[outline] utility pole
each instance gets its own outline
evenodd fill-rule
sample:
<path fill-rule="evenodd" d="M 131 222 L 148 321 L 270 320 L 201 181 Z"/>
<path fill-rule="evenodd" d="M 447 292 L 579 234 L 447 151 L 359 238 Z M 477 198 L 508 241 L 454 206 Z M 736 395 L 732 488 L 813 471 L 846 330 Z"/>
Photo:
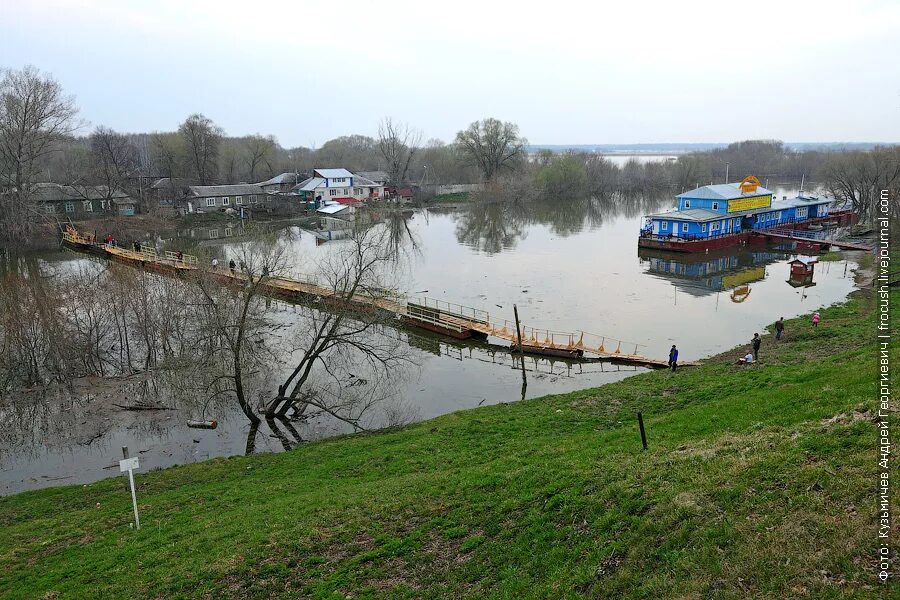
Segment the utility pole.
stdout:
<path fill-rule="evenodd" d="M 522 370 L 522 398 L 524 401 L 527 387 L 527 381 L 526 377 L 524 349 L 522 342 L 520 323 L 516 304 L 514 304 L 514 315 L 516 327 L 517 341 L 520 354 L 520 358 Z"/>

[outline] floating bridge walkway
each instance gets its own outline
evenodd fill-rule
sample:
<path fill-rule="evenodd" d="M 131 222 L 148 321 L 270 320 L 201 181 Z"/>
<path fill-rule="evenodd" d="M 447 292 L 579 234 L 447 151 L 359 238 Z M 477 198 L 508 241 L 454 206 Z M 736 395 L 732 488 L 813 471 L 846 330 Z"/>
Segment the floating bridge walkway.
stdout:
<path fill-rule="evenodd" d="M 638 353 L 643 345 L 582 331 L 572 332 L 558 331 L 519 324 L 518 333 L 515 321 L 493 317 L 487 311 L 426 297 L 413 299 L 400 296 L 386 297 L 355 294 L 351 299 L 340 298 L 340 302 L 347 302 L 365 309 L 375 308 L 395 315 L 406 324 L 458 339 L 494 337 L 510 342 L 510 349 L 518 351 L 521 337 L 521 350 L 529 354 L 559 357 L 578 360 L 605 360 L 650 367 L 668 367 L 667 361 L 648 357 Z M 99 243 L 92 239 L 81 235 L 71 227 L 63 231 L 63 243 L 73 249 L 93 253 L 137 268 L 169 275 L 177 275 L 199 271 L 213 275 L 223 282 L 246 279 L 246 275 L 238 271 L 232 272 L 227 268 L 204 268 L 197 257 L 168 251 L 160 256 L 153 247 L 142 245 L 140 251 Z M 314 280 L 273 276 L 262 283 L 265 294 L 288 299 L 315 298 L 327 301 L 340 295 L 333 289 L 319 285 Z M 678 366 L 691 366 L 696 363 L 686 362 Z"/>
<path fill-rule="evenodd" d="M 770 238 L 777 239 L 807 242 L 811 242 L 826 245 L 832 245 L 843 249 L 856 250 L 871 251 L 875 244 L 870 240 L 862 238 L 845 237 L 839 238 L 833 236 L 832 232 L 781 228 L 770 229 L 756 230 L 756 233 Z"/>

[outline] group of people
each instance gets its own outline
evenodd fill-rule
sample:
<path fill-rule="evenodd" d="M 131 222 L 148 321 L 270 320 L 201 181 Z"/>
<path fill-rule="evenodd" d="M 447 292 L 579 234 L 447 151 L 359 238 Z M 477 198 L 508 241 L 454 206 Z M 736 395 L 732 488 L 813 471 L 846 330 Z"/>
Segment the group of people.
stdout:
<path fill-rule="evenodd" d="M 750 364 L 758 360 L 762 339 L 758 333 L 754 333 L 751 343 L 751 350 L 743 357 L 737 360 L 737 364 Z M 781 340 L 784 334 L 785 328 L 784 317 L 781 317 L 775 324 L 774 328 L 776 340 Z M 817 328 L 821 318 L 820 312 L 816 311 L 811 318 L 811 323 L 814 328 Z"/>
<path fill-rule="evenodd" d="M 738 359 L 736 363 L 741 365 L 750 364 L 758 361 L 762 340 L 759 334 L 755 332 L 751 341 L 751 346 L 746 355 Z M 674 343 L 669 351 L 668 364 L 672 371 L 676 371 L 679 352 Z M 781 340 L 784 334 L 785 328 L 784 317 L 781 317 L 775 324 L 775 340 Z M 816 329 L 821 319 L 821 314 L 817 311 L 812 314 L 811 320 L 812 326 Z"/>

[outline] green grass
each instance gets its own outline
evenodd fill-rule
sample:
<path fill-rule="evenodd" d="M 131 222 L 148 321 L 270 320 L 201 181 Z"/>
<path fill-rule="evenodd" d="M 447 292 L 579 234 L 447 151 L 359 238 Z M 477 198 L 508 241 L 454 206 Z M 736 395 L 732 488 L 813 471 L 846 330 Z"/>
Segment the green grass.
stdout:
<path fill-rule="evenodd" d="M 130 501 L 124 476 L 89 485 L 47 489 L 0 499 L 0 596 L 7 598 L 381 597 L 610 598 L 876 598 L 898 593 L 881 587 L 874 574 L 875 474 L 873 303 L 871 294 L 859 294 L 843 305 L 823 309 L 821 326 L 815 331 L 804 317 L 788 322 L 786 339 L 778 343 L 766 335 L 759 363 L 745 368 L 732 364 L 738 349 L 674 374 L 661 370 L 589 390 L 451 414 L 397 431 L 322 441 L 285 454 L 221 459 L 137 476 L 143 530 L 129 530 Z M 639 410 L 645 414 L 650 448 L 642 452 L 634 415 Z"/>
<path fill-rule="evenodd" d="M 459 202 L 467 202 L 471 199 L 469 192 L 458 192 L 456 193 L 444 194 L 435 196 L 428 201 L 432 203 Z"/>
<path fill-rule="evenodd" d="M 818 255 L 818 260 L 821 262 L 829 262 L 840 261 L 846 259 L 842 252 L 838 251 L 829 251 L 822 254 Z"/>

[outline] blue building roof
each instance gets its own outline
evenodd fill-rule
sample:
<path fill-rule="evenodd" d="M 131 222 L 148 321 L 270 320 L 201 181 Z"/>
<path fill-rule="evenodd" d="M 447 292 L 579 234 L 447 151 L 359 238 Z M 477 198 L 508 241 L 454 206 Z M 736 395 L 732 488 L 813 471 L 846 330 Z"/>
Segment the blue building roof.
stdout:
<path fill-rule="evenodd" d="M 727 200 L 766 195 L 773 193 L 764 187 L 759 186 L 752 192 L 744 194 L 740 188 L 740 183 L 727 183 L 725 184 L 719 184 L 703 186 L 683 193 L 675 197 L 679 198 L 696 199 Z"/>

